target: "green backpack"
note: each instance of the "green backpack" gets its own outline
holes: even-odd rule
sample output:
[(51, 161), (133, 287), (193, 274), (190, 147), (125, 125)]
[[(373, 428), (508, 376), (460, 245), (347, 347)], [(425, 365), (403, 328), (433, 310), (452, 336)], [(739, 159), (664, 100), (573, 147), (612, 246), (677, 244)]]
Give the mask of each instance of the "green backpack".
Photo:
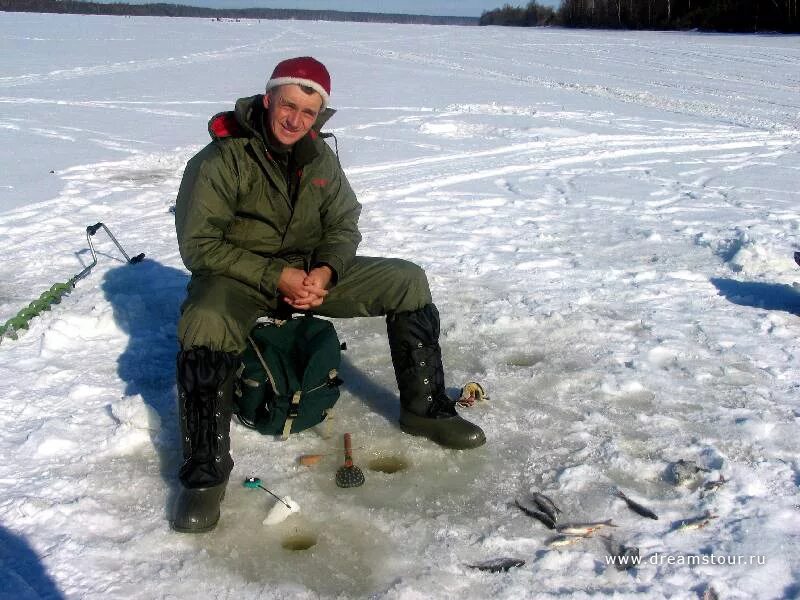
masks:
[(271, 435), (281, 434), (284, 440), (291, 433), (296, 433), (323, 422), (339, 397), (339, 386), (343, 382), (338, 376), (341, 346), (333, 325), (329, 322), (309, 315), (284, 321), (269, 321), (256, 325), (248, 339), (249, 345), (242, 357), (243, 365), (237, 414), (241, 423), (264, 434)]

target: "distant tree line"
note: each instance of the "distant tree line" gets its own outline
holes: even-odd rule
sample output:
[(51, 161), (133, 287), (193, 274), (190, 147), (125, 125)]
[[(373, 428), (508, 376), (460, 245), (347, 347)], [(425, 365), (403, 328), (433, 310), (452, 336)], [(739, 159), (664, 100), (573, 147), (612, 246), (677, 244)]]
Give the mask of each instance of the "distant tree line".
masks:
[(562, 0), (557, 10), (539, 4), (533, 0), (523, 7), (507, 5), (484, 13), (480, 18), (350, 12), (330, 10), (270, 9), (214, 9), (167, 3), (139, 4), (116, 3), (110, 4), (77, 0), (0, 0), (0, 11), (145, 16), (200, 17), (223, 19), (286, 19), (451, 25), (561, 26), (630, 29), (694, 29), (731, 32), (800, 32), (799, 0)]
[(556, 25), (568, 27), (584, 27), (634, 29), (696, 29), (727, 32), (800, 32), (800, 15), (798, 11), (798, 0), (562, 0), (557, 10), (539, 5), (534, 0), (525, 7), (513, 7), (507, 4), (500, 8), (482, 13), (479, 25), (503, 25), (526, 26)]
[(219, 19), (286, 19), (369, 22), (412, 24), (457, 25), (476, 25), (479, 19), (471, 17), (458, 17), (350, 12), (327, 10), (273, 9), (258, 8), (248, 9), (214, 9), (167, 3), (137, 4), (114, 3), (109, 4), (76, 0), (0, 0), (0, 11), (20, 12), (55, 13), (139, 16), (200, 17)]
[(543, 26), (561, 24), (557, 22), (557, 14), (552, 8), (540, 5), (534, 1), (530, 1), (526, 7), (513, 7), (507, 4), (500, 8), (493, 10), (484, 12), (479, 20), (479, 25), (522, 26)]

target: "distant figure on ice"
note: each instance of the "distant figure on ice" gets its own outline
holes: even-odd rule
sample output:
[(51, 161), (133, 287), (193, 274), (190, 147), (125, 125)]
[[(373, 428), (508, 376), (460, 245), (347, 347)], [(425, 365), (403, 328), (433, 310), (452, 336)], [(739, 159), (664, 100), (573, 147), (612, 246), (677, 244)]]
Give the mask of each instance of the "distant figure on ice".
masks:
[(215, 115), (208, 126), (213, 140), (189, 161), (185, 170), (176, 203), (176, 228), (181, 258), (192, 274), (178, 327), (181, 348), (177, 360), (178, 400), (184, 459), (179, 475), (182, 484), (171, 526), (182, 533), (212, 530), (219, 518), (219, 508), (233, 463), (230, 453), (230, 420), (234, 409), (233, 390), (240, 354), (245, 350), (247, 338), (259, 317), (297, 311), (337, 318), (385, 315), (390, 349), (401, 402), (400, 426), (405, 432), (425, 436), (444, 447), (462, 449), (480, 447), (486, 440), (481, 428), (459, 417), (445, 389), (439, 340), (439, 314), (432, 300), (425, 272), (418, 265), (401, 259), (355, 256), (361, 237), (358, 228), (360, 206), (333, 151), (319, 137), (320, 129), (335, 111), (327, 108), (331, 86), (327, 67), (309, 56), (280, 61), (266, 84), (266, 93), (237, 100), (234, 111)]

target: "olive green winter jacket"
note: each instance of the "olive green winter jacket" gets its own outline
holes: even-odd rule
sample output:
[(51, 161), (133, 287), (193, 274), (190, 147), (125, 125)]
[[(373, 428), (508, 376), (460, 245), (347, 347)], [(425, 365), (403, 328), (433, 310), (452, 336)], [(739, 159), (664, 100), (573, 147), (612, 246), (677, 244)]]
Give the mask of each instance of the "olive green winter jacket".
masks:
[(312, 131), (293, 146), (294, 162), (298, 170), (299, 184), (290, 194), (287, 178), (269, 152), (262, 136), (262, 95), (238, 100), (234, 111), (217, 115), (208, 124), (213, 140), (187, 163), (176, 202), (176, 228), (180, 253), (186, 267), (195, 275), (222, 275), (239, 280), (268, 295), (276, 296), (279, 277), (284, 266), (330, 265), (334, 270), (334, 281), (345, 272), (354, 257), (361, 238), (357, 225), (361, 208), (342, 170), (336, 155), (318, 135), (319, 129), (333, 111), (321, 115)]

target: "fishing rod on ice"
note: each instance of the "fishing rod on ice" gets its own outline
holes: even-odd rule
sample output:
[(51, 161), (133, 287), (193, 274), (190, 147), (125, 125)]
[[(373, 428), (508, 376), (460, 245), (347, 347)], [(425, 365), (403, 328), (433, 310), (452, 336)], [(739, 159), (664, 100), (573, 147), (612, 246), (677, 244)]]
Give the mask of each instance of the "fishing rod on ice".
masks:
[(86, 228), (86, 237), (92, 258), (92, 262), (66, 282), (54, 284), (26, 307), (22, 309), (13, 317), (0, 326), (0, 344), (5, 338), (16, 339), (18, 331), (27, 329), (31, 320), (43, 312), (51, 309), (52, 305), (60, 303), (63, 297), (71, 292), (77, 282), (86, 277), (97, 264), (97, 254), (92, 241), (93, 236), (101, 229), (105, 231), (108, 236), (124, 257), (127, 264), (135, 264), (144, 260), (145, 254), (141, 253), (131, 258), (124, 249), (116, 238), (104, 223), (100, 222)]

